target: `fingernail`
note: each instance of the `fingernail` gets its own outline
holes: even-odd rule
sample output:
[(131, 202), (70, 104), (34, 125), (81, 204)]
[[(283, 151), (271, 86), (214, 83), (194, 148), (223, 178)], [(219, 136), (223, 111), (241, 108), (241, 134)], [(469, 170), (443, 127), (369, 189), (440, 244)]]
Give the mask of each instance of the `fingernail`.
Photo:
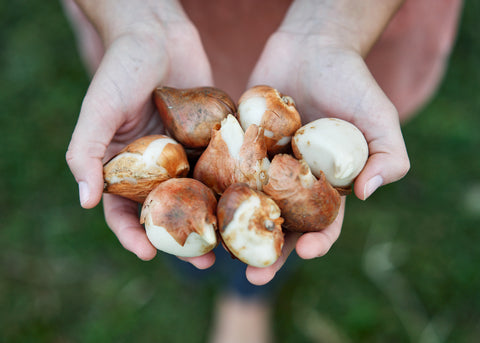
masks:
[(377, 175), (373, 177), (366, 183), (364, 190), (364, 200), (365, 200), (369, 197), (383, 184), (383, 180), (382, 176), (378, 175)]
[(81, 180), (78, 184), (79, 188), (79, 196), (81, 205), (83, 206), (88, 202), (90, 194), (88, 186), (86, 182), (82, 181)]

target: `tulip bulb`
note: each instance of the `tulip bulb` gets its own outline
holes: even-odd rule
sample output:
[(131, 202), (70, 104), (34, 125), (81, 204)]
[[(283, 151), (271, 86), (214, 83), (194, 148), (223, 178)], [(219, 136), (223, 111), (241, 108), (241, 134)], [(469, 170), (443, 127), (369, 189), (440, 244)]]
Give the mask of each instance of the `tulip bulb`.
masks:
[(140, 138), (128, 145), (104, 165), (104, 192), (109, 193), (116, 194), (141, 203), (144, 201), (150, 191), (161, 182), (171, 178), (186, 176), (189, 170), (189, 166), (186, 154), (182, 146), (173, 139), (163, 135), (153, 135)]
[(211, 87), (203, 87), (184, 89), (179, 89), (168, 87), (159, 87), (154, 92), (154, 100), (160, 116), (168, 133), (186, 148), (198, 149), (206, 147), (210, 141), (212, 128), (223, 120), (228, 114), (236, 112), (236, 106), (233, 100), (224, 92), (219, 89)]
[(220, 234), (225, 245), (232, 254), (244, 263), (257, 267), (265, 267), (274, 263), (281, 254), (284, 239), (281, 225), (283, 221), (279, 208), (274, 201), (261, 192), (251, 189), (246, 183), (237, 183), (228, 187), (221, 197), (218, 202), (217, 213)]
[(183, 257), (191, 257), (200, 256), (212, 250), (217, 244), (216, 230), (217, 226), (216, 213), (217, 202), (215, 196), (211, 190), (200, 182), (191, 178), (169, 179), (160, 184), (149, 194), (142, 207), (140, 222), (145, 225), (146, 234), (151, 243), (158, 249), (167, 253)]
[(309, 123), (298, 130), (295, 134), (292, 142), (293, 152), (298, 159), (304, 159), (315, 176), (320, 177), (320, 172), (324, 173), (326, 178), (333, 186), (341, 188), (350, 186), (356, 177), (362, 170), (367, 160), (369, 154), (368, 145), (361, 131), (354, 125), (344, 120), (333, 118), (322, 118)]
[(267, 150), (271, 155), (278, 153), (288, 151), (291, 139), (294, 134), (301, 126), (301, 118), (295, 106), (294, 100), (290, 97), (282, 94), (277, 90), (269, 86), (262, 85), (253, 87), (244, 92), (239, 100), (238, 111), (237, 116), (243, 129), (246, 130), (252, 124), (262, 127), (265, 131)]
[(285, 229), (292, 231), (303, 232), (320, 231), (332, 223), (338, 215), (341, 200), (338, 191), (329, 184), (322, 172), (320, 172), (318, 180), (311, 172), (306, 162), (302, 160), (297, 160), (292, 155), (280, 154), (273, 158), (269, 171), (269, 181), (264, 187), (263, 191), (273, 199), (278, 205), (285, 221), (283, 225)]
[(205, 184), (210, 187), (218, 194), (222, 194), (225, 189), (234, 183), (240, 182), (244, 182), (254, 189), (261, 190), (263, 186), (267, 181), (267, 173), (270, 162), (267, 157), (265, 142), (262, 129), (255, 125), (251, 125), (245, 133), (234, 116), (230, 115), (225, 118), (219, 127), (214, 128), (211, 141), (206, 149), (197, 162), (193, 174), (194, 178), (201, 181)]

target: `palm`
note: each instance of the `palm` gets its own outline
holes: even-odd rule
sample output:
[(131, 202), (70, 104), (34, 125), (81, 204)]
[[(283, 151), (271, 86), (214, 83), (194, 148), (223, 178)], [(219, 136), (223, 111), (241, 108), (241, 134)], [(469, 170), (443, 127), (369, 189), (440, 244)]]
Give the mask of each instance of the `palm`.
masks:
[(362, 131), (369, 145), (370, 155), (367, 165), (355, 182), (355, 193), (361, 200), (365, 198), (365, 186), (369, 179), (377, 174), (381, 174), (385, 183), (396, 181), (405, 174), (409, 167), (406, 151), (400, 128), (397, 111), (373, 78), (360, 55), (350, 48), (325, 44), (320, 37), (313, 35), (301, 35), (284, 32), (277, 32), (270, 39), (251, 77), (250, 84), (268, 83), (296, 99), (304, 124), (321, 117), (336, 117), (352, 122)]
[[(112, 96), (102, 105), (119, 107), (116, 114), (117, 130), (107, 150), (106, 159), (134, 139), (145, 135), (163, 133), (163, 127), (152, 100), (153, 89), (161, 85), (167, 85), (177, 87), (187, 87), (211, 84), (210, 71), (206, 58), (202, 59), (203, 52), (200, 45), (194, 41), (195, 37), (185, 34), (175, 38), (175, 42), (161, 43), (138, 35), (123, 36), (113, 42), (105, 56), (106, 59), (118, 59), (114, 65), (111, 78), (107, 84), (108, 93)], [(199, 58), (187, 59), (176, 55), (185, 56), (199, 56)], [(174, 47), (169, 51), (165, 51), (164, 46)]]
[(360, 117), (376, 107), (391, 105), (388, 100), (377, 86), (367, 69), (361, 57), (353, 51), (333, 46), (322, 45), (320, 37), (310, 36), (301, 36), (292, 33), (278, 32), (271, 37), (252, 75), (250, 84), (269, 83), (295, 99), (302, 115), (302, 119), (304, 123), (326, 116), (341, 118), (355, 123), (359, 126), (364, 125)]

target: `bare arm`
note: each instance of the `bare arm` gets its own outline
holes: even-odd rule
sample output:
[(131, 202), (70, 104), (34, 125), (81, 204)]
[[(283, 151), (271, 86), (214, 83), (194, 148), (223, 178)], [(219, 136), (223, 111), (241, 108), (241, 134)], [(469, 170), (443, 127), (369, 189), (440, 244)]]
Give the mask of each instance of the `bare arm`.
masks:
[(317, 35), (326, 41), (325, 43), (345, 45), (358, 52), (364, 58), (379, 37), (393, 16), (405, 0), (322, 0), (318, 1), (312, 0), (296, 0), (292, 4), (279, 30), (287, 32), (308, 35)]

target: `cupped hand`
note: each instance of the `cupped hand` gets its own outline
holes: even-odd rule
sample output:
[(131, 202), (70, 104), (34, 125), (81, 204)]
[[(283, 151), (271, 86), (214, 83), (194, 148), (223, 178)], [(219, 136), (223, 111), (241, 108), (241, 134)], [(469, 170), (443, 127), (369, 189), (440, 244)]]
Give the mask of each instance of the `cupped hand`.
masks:
[[(80, 201), (83, 208), (92, 208), (101, 201), (103, 190), (103, 163), (127, 144), (139, 137), (163, 132), (163, 127), (152, 100), (152, 92), (159, 84), (182, 88), (212, 85), (211, 71), (197, 31), (189, 21), (176, 1), (157, 2), (153, 1), (134, 2), (127, 0), (105, 1), (94, 3), (93, 10), (88, 1), (78, 1), (84, 8), (84, 14), (70, 1), (66, 6), (77, 25), (85, 25), (90, 27), (77, 27), (77, 31), (91, 34), (78, 37), (102, 42), (95, 53), (87, 52), (83, 56), (98, 56), (99, 63), (83, 101), (79, 117), (66, 154), (66, 160), (79, 186)], [(103, 199), (105, 217), (108, 225), (125, 248), (145, 260), (153, 259), (157, 251), (147, 239), (145, 232), (138, 219), (138, 204), (118, 196), (106, 194)], [(201, 269), (207, 267), (215, 261), (212, 255), (190, 260)], [(86, 17), (91, 18), (91, 23), (87, 21)]]
[[(361, 55), (351, 47), (334, 42), (328, 37), (318, 35), (284, 31), (280, 30), (271, 36), (250, 78), (249, 85), (267, 84), (294, 98), (304, 124), (322, 117), (334, 117), (346, 120), (354, 124), (363, 132), (369, 147), (369, 156), (366, 166), (354, 182), (354, 195), (363, 200), (367, 199), (378, 187), (398, 180), (406, 174), (409, 168), (409, 161), (401, 131), (397, 112), (395, 108), (377, 84), (367, 68)], [(309, 259), (324, 255), (339, 237), (343, 220), (345, 201), (343, 196), (339, 217), (330, 226), (319, 232), (303, 234), (287, 234), (286, 242), (282, 257), (274, 265), (263, 269), (251, 267), (247, 268), (247, 278), (254, 284), (264, 284), (270, 281), (285, 262), (289, 253), (295, 248), (300, 258)]]

